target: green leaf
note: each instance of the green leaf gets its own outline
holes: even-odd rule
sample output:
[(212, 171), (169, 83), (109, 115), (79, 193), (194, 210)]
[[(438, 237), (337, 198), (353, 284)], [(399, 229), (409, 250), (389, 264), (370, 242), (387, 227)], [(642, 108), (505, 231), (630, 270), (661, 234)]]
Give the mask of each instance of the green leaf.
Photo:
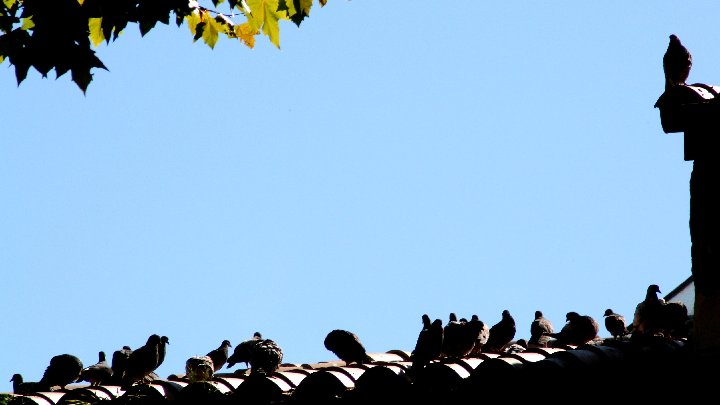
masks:
[(206, 22), (202, 36), (205, 43), (213, 49), (218, 40), (218, 34), (223, 28), (216, 20), (212, 18), (208, 18), (205, 22)]
[(90, 38), (94, 46), (96, 47), (100, 44), (106, 39), (102, 28), (102, 18), (88, 18), (88, 24), (89, 28)]

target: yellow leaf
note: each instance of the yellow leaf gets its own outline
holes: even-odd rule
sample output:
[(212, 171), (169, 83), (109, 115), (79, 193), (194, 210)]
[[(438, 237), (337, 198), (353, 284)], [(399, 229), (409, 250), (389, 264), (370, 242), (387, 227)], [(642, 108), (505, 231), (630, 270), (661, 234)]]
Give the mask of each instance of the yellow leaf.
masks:
[(255, 35), (257, 35), (258, 31), (252, 28), (248, 22), (235, 26), (234, 30), (236, 35), (240, 41), (250, 48), (253, 48), (255, 43)]
[(16, 3), (16, 0), (3, 0), (4, 5), (9, 9)]
[(218, 33), (224, 29), (214, 18), (206, 18), (204, 22), (206, 23), (203, 30), (202, 37), (205, 43), (213, 49), (218, 40)]
[(34, 28), (35, 26), (34, 22), (32, 20), (32, 16), (29, 17), (20, 19), (22, 20), (22, 22), (21, 29), (26, 31), (27, 30)]
[(186, 17), (188, 22), (188, 26), (193, 36), (196, 36), (196, 30), (197, 26), (202, 20), (202, 18), (198, 9), (196, 9)]
[(0, 63), (1, 65), (4, 60), (4, 56), (0, 55)]
[(84, 2), (84, 0), (77, 0), (80, 5), (82, 6)]
[(311, 7), (313, 3), (313, 0), (301, 0), (299, 1), (300, 5), (300, 10), (296, 10), (302, 12), (306, 15), (309, 15)]
[(286, 12), (282, 11), (278, 12), (278, 0), (246, 0), (246, 3), (252, 13), (246, 15), (248, 22), (256, 30), (261, 30), (264, 34), (268, 36), (270, 40), (275, 46), (279, 48), (279, 20), (288, 18)]
[(102, 17), (98, 18), (88, 18), (88, 24), (89, 28), (90, 38), (92, 42), (95, 47), (99, 46), (105, 39), (104, 34), (102, 28)]
[(319, 4), (320, 2), (321, 7), (326, 5), (327, 1), (328, 0), (319, 0)]

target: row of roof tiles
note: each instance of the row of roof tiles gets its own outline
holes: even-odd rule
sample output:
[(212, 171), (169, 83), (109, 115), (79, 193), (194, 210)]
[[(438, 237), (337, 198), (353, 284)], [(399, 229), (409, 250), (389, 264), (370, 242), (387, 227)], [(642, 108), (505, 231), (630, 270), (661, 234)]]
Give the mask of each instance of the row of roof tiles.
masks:
[[(8, 403), (33, 405), (92, 404), (165, 403), (169, 402), (210, 404), (216, 403), (269, 404), (296, 403), (407, 403), (412, 400), (431, 401), (435, 404), (476, 402), (477, 396), (489, 395), (493, 392), (503, 392), (519, 399), (549, 385), (560, 384), (562, 393), (572, 391), (573, 383), (581, 386), (595, 380), (594, 388), (601, 388), (598, 378), (607, 378), (625, 384), (650, 376), (662, 386), (666, 377), (672, 375), (675, 383), (683, 376), (695, 375), (690, 362), (685, 341), (658, 339), (641, 346), (609, 338), (578, 347), (532, 348), (520, 353), (485, 353), (475, 357), (457, 359), (447, 358), (434, 361), (415, 376), (410, 375), (410, 352), (399, 350), (369, 354), (373, 359), (373, 363), (346, 365), (341, 361), (299, 365), (285, 364), (272, 375), (251, 375), (245, 369), (232, 373), (217, 373), (211, 381), (190, 383), (181, 375), (171, 375), (167, 379), (133, 386), (126, 391), (115, 385), (97, 386), (75, 385), (59, 391), (14, 395)], [(644, 398), (651, 398), (650, 393), (644, 393)]]

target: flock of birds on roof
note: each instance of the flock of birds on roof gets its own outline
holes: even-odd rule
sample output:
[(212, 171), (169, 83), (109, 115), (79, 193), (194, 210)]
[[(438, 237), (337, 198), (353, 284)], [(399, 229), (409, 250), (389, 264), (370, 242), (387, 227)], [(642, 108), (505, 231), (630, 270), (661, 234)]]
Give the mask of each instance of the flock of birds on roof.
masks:
[[(440, 319), (431, 320), (428, 314), (422, 314), (422, 327), (410, 356), (411, 364), (407, 374), (411, 377), (432, 362), (445, 358), (477, 357), (483, 353), (517, 353), (533, 347), (578, 346), (598, 341), (599, 324), (593, 317), (572, 311), (567, 313), (565, 323), (559, 331), (555, 330), (552, 323), (538, 309), (530, 326), (530, 338), (515, 340), (516, 322), (508, 310), (503, 310), (499, 321), (490, 326), (474, 314), (469, 320), (450, 313), (446, 324)], [(72, 383), (89, 382), (91, 386), (116, 385), (125, 390), (136, 384), (146, 384), (159, 378), (154, 372), (164, 361), (169, 340), (167, 336), (151, 334), (144, 345), (133, 350), (128, 345), (115, 351), (109, 365), (104, 351), (99, 352), (98, 362), (86, 368), (80, 359), (72, 354), (61, 354), (52, 358), (39, 382), (24, 382), (20, 373), (12, 376), (14, 394), (60, 390)], [(624, 317), (608, 308), (604, 313), (604, 326), (614, 339), (626, 339), (643, 344), (644, 339), (659, 337), (674, 339), (688, 338), (690, 319), (686, 305), (680, 302), (666, 302), (656, 295), (661, 291), (654, 283), (648, 287), (644, 300), (637, 304), (632, 321), (628, 326)], [(223, 340), (220, 345), (203, 356), (193, 356), (186, 361), (185, 380), (191, 382), (210, 380), (224, 366), (228, 368), (244, 362), (251, 375), (268, 375), (278, 370), (283, 361), (283, 351), (275, 341), (263, 338), (261, 333), (255, 332), (251, 338), (237, 344), (231, 355), (228, 350), (233, 346), (229, 340)], [(347, 330), (336, 329), (329, 332), (324, 340), (324, 347), (347, 364), (364, 364), (373, 362), (357, 335)]]

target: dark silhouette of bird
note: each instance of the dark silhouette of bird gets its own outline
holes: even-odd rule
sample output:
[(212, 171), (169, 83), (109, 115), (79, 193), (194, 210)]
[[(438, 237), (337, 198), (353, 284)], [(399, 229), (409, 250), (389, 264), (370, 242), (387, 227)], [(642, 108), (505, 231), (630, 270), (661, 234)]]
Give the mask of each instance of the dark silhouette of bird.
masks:
[(562, 345), (573, 345), (577, 346), (585, 344), (595, 339), (599, 331), (599, 325), (590, 315), (581, 315), (577, 312), (571, 311), (566, 314), (566, 323), (559, 332), (546, 335), (556, 339), (551, 344), (555, 346)]
[(214, 362), (210, 356), (206, 355), (207, 356), (193, 356), (186, 361), (185, 369), (187, 378), (191, 383), (203, 381), (208, 381), (212, 379), (216, 370), (214, 368)]
[(99, 358), (98, 362), (82, 370), (78, 379), (77, 382), (87, 381), (92, 386), (98, 386), (110, 381), (113, 374), (113, 370), (106, 360), (106, 356), (104, 351), (99, 351)]
[(159, 361), (159, 347), (161, 344), (161, 337), (156, 334), (152, 334), (148, 339), (145, 345), (138, 348), (131, 353), (127, 360), (126, 367), (122, 380), (122, 388), (126, 390), (135, 383), (139, 382), (143, 383), (148, 376), (158, 367)]
[(47, 390), (53, 390), (54, 387), (60, 387), (62, 390), (67, 385), (76, 381), (83, 369), (83, 362), (77, 357), (70, 354), (61, 354), (51, 358), (50, 363), (44, 372), (43, 376), (39, 382), (40, 385), (47, 388)]
[(625, 319), (622, 315), (616, 313), (611, 309), (609, 308), (604, 311), (604, 322), (606, 329), (611, 335), (614, 339), (620, 339), (629, 333), (627, 329)]
[(373, 361), (366, 351), (358, 336), (352, 332), (345, 330), (337, 329), (328, 333), (324, 341), (325, 348), (333, 353), (347, 364), (354, 363), (360, 364), (369, 363)]
[(250, 362), (250, 358), (251, 350), (258, 342), (262, 340), (262, 334), (259, 332), (255, 332), (251, 338), (242, 342), (236, 346), (232, 355), (228, 357), (227, 362), (227, 368), (231, 368), (236, 364), (242, 362), (246, 363), (246, 369)]
[(653, 336), (661, 333), (661, 322), (663, 301), (656, 295), (661, 292), (659, 286), (654, 283), (648, 286), (644, 300), (637, 304), (634, 314), (632, 324), (630, 328), (631, 334), (631, 340), (635, 341), (644, 336)]
[(169, 345), (169, 338), (166, 336), (161, 336), (160, 341), (158, 345), (158, 362), (156, 368), (160, 366), (164, 361), (166, 355), (167, 345)]
[(550, 320), (544, 317), (542, 311), (536, 309), (535, 313), (535, 317), (530, 326), (530, 337), (527, 342), (529, 347), (547, 347), (547, 339), (543, 336), (554, 333), (554, 329)]
[(276, 371), (282, 363), (283, 357), (283, 352), (280, 346), (274, 341), (270, 339), (260, 339), (250, 350), (250, 371), (251, 375), (268, 375)]
[(674, 301), (664, 303), (661, 309), (660, 329), (661, 329), (665, 337), (673, 339), (681, 339), (689, 337), (690, 327), (691, 323), (687, 306), (682, 302)]
[(133, 350), (127, 345), (122, 348), (123, 349), (116, 350), (113, 354), (111, 361), (111, 368), (113, 372), (111, 379), (111, 383), (115, 385), (121, 385), (123, 376), (125, 372), (127, 362), (129, 357)]
[(412, 372), (417, 372), (423, 368), (432, 361), (439, 358), (442, 350), (443, 334), (443, 327), (441, 319), (436, 319), (431, 322), (430, 317), (426, 314), (422, 314), (423, 327), (419, 333), (414, 350), (411, 353), (411, 368)]
[(503, 349), (503, 353), (513, 354), (515, 353), (519, 353), (523, 352), (528, 349), (528, 342), (524, 339), (519, 339), (516, 341), (512, 341)]
[(475, 337), (475, 341), (471, 350), (469, 354), (471, 356), (477, 356), (483, 352), (483, 348), (487, 343), (490, 333), (490, 327), (484, 322), (480, 320), (478, 315), (473, 314), (470, 321), (468, 323), (471, 333)]
[(497, 353), (502, 352), (503, 348), (512, 341), (516, 333), (516, 324), (514, 319), (506, 308), (502, 313), (502, 317), (500, 321), (491, 327), (488, 339), (483, 349), (486, 352)]
[(458, 346), (462, 344), (463, 326), (464, 322), (459, 321), (455, 312), (451, 312), (448, 317), (448, 321), (443, 328), (443, 338), (441, 354), (442, 357), (457, 357), (458, 352), (463, 351), (458, 349)]
[(223, 340), (219, 347), (206, 354), (213, 362), (214, 372), (216, 372), (222, 368), (226, 363), (228, 359), (229, 355), (229, 348), (232, 346), (229, 340)]
[(50, 388), (42, 386), (39, 382), (25, 382), (21, 374), (14, 374), (10, 380), (13, 384), (13, 393), (19, 395), (24, 395), (31, 394), (35, 392), (41, 392), (48, 391)]

